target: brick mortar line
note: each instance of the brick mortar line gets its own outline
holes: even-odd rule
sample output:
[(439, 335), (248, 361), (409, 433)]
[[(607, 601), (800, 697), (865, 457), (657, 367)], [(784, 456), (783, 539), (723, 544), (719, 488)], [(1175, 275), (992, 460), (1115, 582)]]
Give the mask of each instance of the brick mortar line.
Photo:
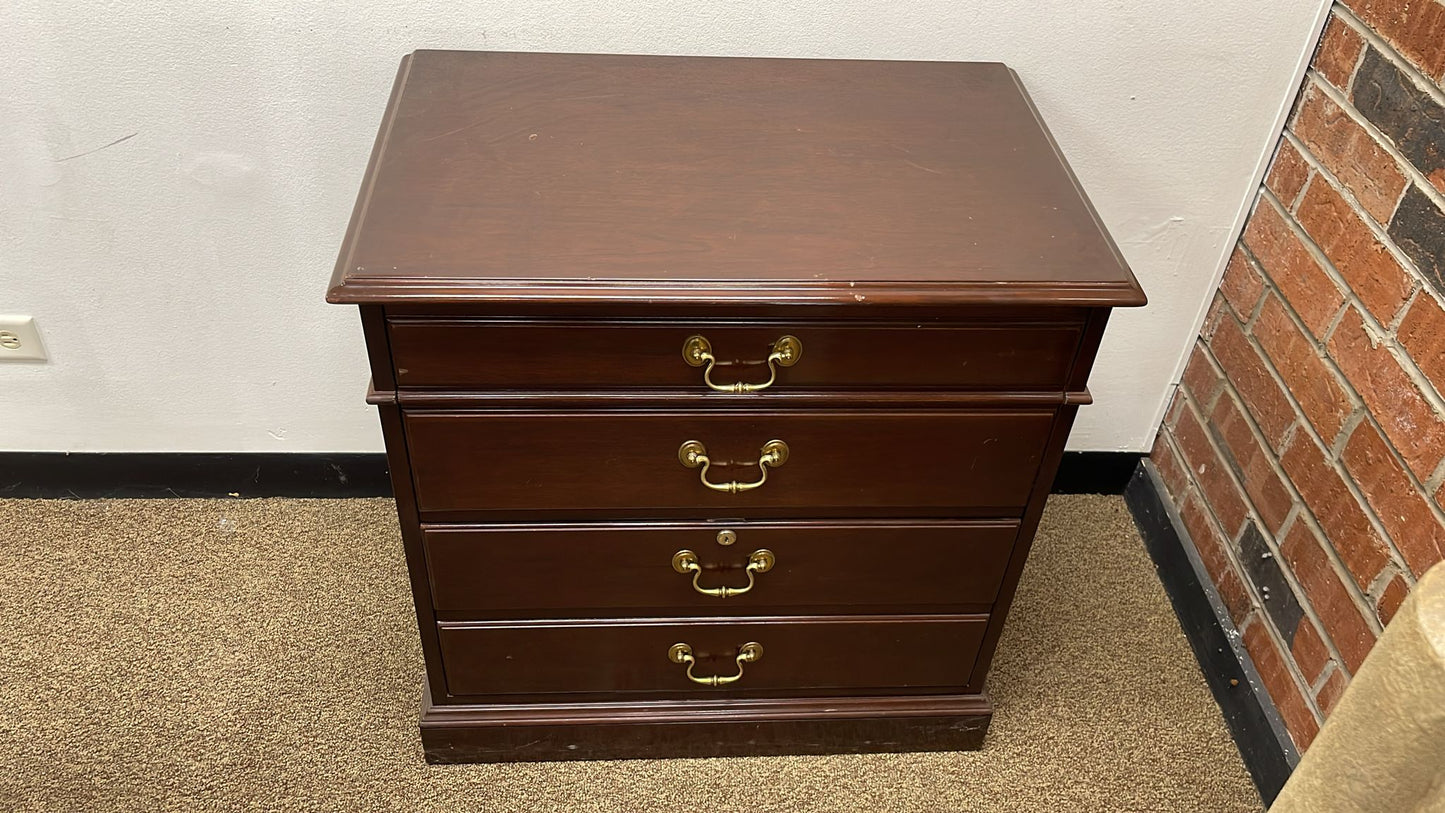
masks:
[[(1234, 397), (1241, 408), (1239, 412), (1243, 416), (1255, 442), (1263, 449), (1270, 467), (1289, 493), (1292, 503), (1301, 515), (1308, 517), (1312, 526), (1320, 532), (1320, 537), (1329, 540), (1312, 511), (1280, 462), (1285, 445), (1281, 444), (1281, 451), (1277, 454), (1271, 451), (1253, 415), (1244, 407), (1244, 400), (1228, 376), (1222, 376), (1223, 386)], [(1329, 560), (1349, 593), (1363, 613), (1366, 623), (1378, 634), (1377, 621), (1374, 616), (1373, 605), (1358, 587), (1353, 576), (1340, 558), (1333, 544), (1324, 545)], [(1267, 524), (1254, 508), (1253, 502), (1230, 466), (1225, 466), (1226, 470), (1253, 516), (1258, 519), (1257, 526), (1281, 562), (1285, 562), (1278, 545)], [(1208, 428), (1209, 422), (1196, 408), (1192, 395), (1186, 391), (1185, 406), (1197, 415), (1202, 426)], [(1208, 359), (1222, 370), (1208, 343), (1200, 342)], [(1212, 433), (1206, 432), (1211, 446), (1223, 461), (1230, 459), (1221, 453)], [(1285, 387), (1286, 397), (1298, 416), (1304, 417), (1297, 402)], [(1297, 596), (1305, 599), (1303, 603), (1308, 604), (1308, 598), (1302, 589), (1296, 589)], [(1267, 364), (1267, 370), (1277, 381), (1277, 375), (1272, 366)], [(1374, 520), (1373, 515), (1365, 505), (1367, 519)], [(1306, 418), (1301, 422), (1313, 437)], [(1285, 523), (1280, 527), (1282, 532), (1288, 529), (1291, 523)], [(1382, 535), (1388, 544), (1391, 540), (1388, 535)], [(1290, 572), (1291, 582), (1294, 575)]]
[[(1352, 94), (1354, 84), (1360, 68), (1369, 52), (1371, 45), (1362, 35), (1362, 45), (1361, 50), (1346, 80), (1346, 85), (1342, 90), (1348, 94)], [(1356, 30), (1337, 13), (1338, 9), (1344, 8), (1346, 12), (1350, 11), (1340, 3), (1336, 2), (1332, 6), (1332, 14), (1344, 24), (1347, 29)]]
[[(1264, 603), (1263, 598), (1243, 567), (1235, 550), (1235, 541), (1222, 528), (1204, 491), (1196, 479), (1193, 467), (1176, 442), (1171, 431), (1165, 431), (1167, 441), (1190, 482), (1180, 506), (1187, 502), (1190, 491), (1197, 494), (1204, 509), (1206, 522), (1225, 540), (1225, 555), (1250, 598), (1251, 614), (1258, 616), (1279, 653), (1291, 678), (1304, 697), (1308, 708), (1321, 724), (1324, 718), (1310, 688), (1310, 684), (1301, 671), (1290, 646), (1286, 645)], [(1303, 588), (1296, 581), (1276, 543), (1267, 530), (1263, 530), (1262, 535), (1271, 554), (1279, 565), (1306, 617), (1317, 619), (1314, 608)], [(1246, 495), (1242, 500), (1255, 523), (1261, 529), (1266, 527)], [(1323, 641), (1332, 657), (1344, 662), (1342, 657), (1335, 648), (1333, 637), (1326, 634)], [(1186, 409), (1199, 418), (1192, 396), (1187, 390), (1181, 390)], [(1225, 460), (1206, 428), (1206, 441), (1215, 455)], [(1234, 486), (1240, 488), (1227, 464), (1224, 469)], [(1237, 631), (1242, 646), (1243, 630), (1242, 626)], [(1200, 419), (1201, 425), (1208, 427), (1207, 421)], [(1321, 622), (1319, 628), (1328, 630)]]
[[(1435, 188), (1422, 171), (1400, 152), (1391, 139), (1360, 113), (1341, 93), (1311, 67), (1307, 72), (1307, 78), (1369, 134), (1402, 168), (1407, 178), (1440, 208), (1445, 209), (1445, 195)], [(1441, 101), (1441, 105), (1445, 107), (1445, 101)]]
[[(1327, 464), (1345, 484), (1347, 490), (1359, 505), (1366, 519), (1385, 544), (1392, 559), (1388, 564), (1397, 564), (1405, 562), (1397, 543), (1385, 528), (1352, 476), (1332, 453), (1334, 442), (1328, 443), (1316, 432), (1302, 406), (1276, 368), (1272, 360), (1252, 334), (1244, 333), (1246, 341), (1258, 356), (1265, 370), (1284, 395), (1297, 417), (1293, 431), (1272, 457), (1272, 463), (1299, 503), (1314, 519), (1314, 526), (1322, 531), (1322, 527), (1282, 465), (1282, 457), (1297, 441), (1301, 431), (1316, 442), (1324, 451)], [(1329, 546), (1343, 573), (1345, 583), (1359, 594), (1360, 604), (1367, 609), (1366, 620), (1374, 627), (1373, 604), (1366, 593), (1359, 589), (1353, 574), (1338, 556), (1331, 541)], [(1276, 288), (1272, 279), (1265, 276), (1266, 288), (1284, 302), (1286, 313), (1307, 336), (1307, 332), (1281, 292)], [(1344, 390), (1354, 406), (1351, 416), (1357, 412), (1369, 418), (1369, 411), (1352, 387), (1344, 386)], [(1257, 441), (1263, 441), (1264, 437), (1253, 415), (1246, 409), (1241, 409)], [(1334, 366), (1333, 360), (1326, 355), (1322, 358), (1330, 372), (1340, 379), (1345, 378)], [(1225, 386), (1235, 393), (1242, 407), (1245, 401), (1226, 375)], [(1217, 364), (1211, 347), (1206, 344), (1208, 355)], [(1269, 443), (1263, 443), (1263, 448), (1269, 449)], [(1320, 533), (1328, 541), (1330, 535)], [(1372, 579), (1379, 574), (1371, 574)]]
[(1317, 696), (1320, 691), (1327, 685), (1329, 678), (1333, 676), (1334, 672), (1340, 669), (1339, 665), (1333, 662), (1329, 662), (1321, 671), (1320, 675), (1312, 687), (1312, 692)]
[(1405, 300), (1392, 317), (1390, 323), (1386, 326), (1391, 335), (1398, 336), (1398, 332), (1404, 320), (1424, 289), (1429, 286), (1416, 284), (1412, 289)]
[(1328, 453), (1332, 459), (1341, 459), (1350, 438), (1361, 423), (1365, 422), (1369, 413), (1367, 408), (1360, 406), (1351, 412), (1346, 418), (1331, 445), (1326, 447)]
[[(1313, 515), (1301, 502), (1302, 508), (1296, 521), (1305, 524), (1314, 534), (1328, 542), (1328, 536)], [(1368, 627), (1377, 640), (1383, 631), (1383, 627), (1379, 624), (1375, 615), (1373, 603), (1367, 607), (1363, 617)], [(1352, 579), (1347, 577), (1342, 581), (1353, 596), (1355, 592)], [(1333, 642), (1333, 634), (1322, 619), (1319, 626)], [(1345, 666), (1345, 662), (1342, 657), (1338, 662), (1341, 668), (1349, 675), (1349, 671)], [(1335, 552), (1334, 546), (1326, 544), (1325, 549), (1331, 554)]]
[[(1399, 344), (1396, 336), (1377, 320), (1343, 278), (1330, 259), (1291, 214), (1284, 210), (1271, 191), (1262, 187), (1259, 194), (1274, 206), (1289, 227), (1345, 296), (1347, 306), (1353, 304), (1367, 331), (1372, 347), (1382, 347), (1393, 358), (1420, 392), (1436, 418), (1445, 421), (1445, 400), (1437, 390), (1435, 384), (1416, 364)], [(1326, 345), (1338, 326), (1336, 321), (1321, 339), (1321, 345)], [(1330, 358), (1326, 347), (1325, 357)], [(1293, 314), (1293, 306), (1287, 309)], [(1282, 294), (1281, 299), (1289, 303)]]
[[(1303, 517), (1303, 511), (1305, 511), (1305, 503), (1301, 500), (1289, 507), (1289, 513), (1285, 514), (1285, 521), (1279, 524), (1279, 533), (1273, 535), (1280, 539), (1286, 539), (1289, 535), (1290, 531), (1295, 530), (1295, 523), (1305, 523), (1307, 527), (1309, 523)], [(1321, 622), (1321, 627), (1324, 627), (1324, 622)]]
[[(1356, 408), (1362, 408), (1369, 414), (1369, 409), (1353, 384), (1338, 366), (1335, 360), (1330, 354), (1327, 347), (1328, 341), (1352, 306), (1366, 319), (1373, 320), (1368, 311), (1353, 290), (1346, 284), (1343, 288), (1345, 300), (1327, 325), (1321, 340), (1314, 340), (1312, 333), (1298, 314), (1291, 301), (1279, 288), (1260, 262), (1257, 266), (1265, 287), (1274, 292), (1283, 305), (1286, 312), (1306, 339), (1316, 351), (1316, 355), (1324, 362), (1327, 369), (1333, 374)], [(1331, 262), (1292, 217), (1285, 218), (1285, 222), (1291, 227), (1302, 240), (1309, 252), (1328, 266), (1327, 271), (1338, 273)], [(1415, 477), (1412, 471), (1386, 435), (1381, 429), (1380, 434), (1413, 484), (1420, 487), (1423, 495), (1426, 483)], [(1404, 307), (1400, 309), (1404, 312), (1424, 288), (1415, 289)], [(1420, 371), (1420, 377), (1428, 386), (1426, 391), (1433, 390), (1434, 384)], [(1272, 198), (1277, 208), (1282, 208), (1270, 192), (1262, 188), (1261, 193)], [(1370, 414), (1372, 425), (1380, 429), (1372, 414)], [(1443, 457), (1438, 467), (1445, 467), (1445, 457)], [(1445, 521), (1445, 513), (1437, 510), (1443, 521)], [(1395, 315), (1400, 320), (1404, 319), (1400, 312)], [(1269, 366), (1273, 371), (1273, 364), (1271, 360)], [(1408, 360), (1412, 367), (1414, 360)], [(1434, 509), (1433, 501), (1426, 500), (1431, 503)], [(1382, 325), (1380, 332), (1384, 332)], [(1407, 369), (1407, 374), (1411, 371)], [(1343, 283), (1342, 279), (1338, 282)]]
[[(1236, 549), (1237, 541), (1222, 531), (1213, 505), (1209, 502), (1192, 466), (1170, 430), (1165, 436), (1172, 452), (1181, 463), (1191, 484), (1186, 491), (1197, 494), (1205, 511), (1207, 521), (1226, 541), (1225, 554), (1237, 577), (1246, 590), (1251, 604), (1251, 614), (1259, 616), (1286, 664), (1292, 678), (1305, 696), (1309, 707), (1322, 723), (1324, 716), (1315, 702), (1312, 689), (1299, 667), (1291, 647), (1286, 645), (1276, 627), (1261, 593), (1249, 576)], [(1224, 465), (1224, 471), (1244, 504), (1253, 524), (1260, 533), (1297, 601), (1305, 618), (1325, 632), (1321, 637), (1333, 663), (1343, 664), (1344, 660), (1329, 630), (1283, 555), (1275, 538), (1236, 478), (1231, 466)], [(1208, 423), (1200, 413), (1192, 395), (1186, 391), (1182, 392), (1185, 407), (1206, 429), (1206, 440), (1212, 453), (1221, 461), (1226, 459), (1211, 433), (1207, 429)], [(1291, 509), (1292, 515), (1299, 511), (1302, 502), (1296, 499)]]
[[(1363, 400), (1354, 386), (1338, 367), (1328, 350), (1328, 342), (1351, 307), (1355, 308), (1368, 328), (1372, 323), (1381, 335), (1380, 341), (1425, 398), (1434, 413), (1440, 413), (1441, 407), (1430, 398), (1438, 394), (1434, 384), (1399, 345), (1391, 329), (1387, 330), (1376, 322), (1350, 286), (1344, 285), (1345, 300), (1331, 320), (1319, 341), (1315, 341), (1292, 304), (1260, 264), (1259, 269), (1266, 286), (1274, 290), (1292, 319), (1315, 348), (1351, 399), (1363, 405)], [(1371, 413), (1371, 422), (1413, 485), (1418, 489), (1433, 513), (1445, 523), (1445, 514), (1435, 502), (1432, 496), (1445, 479), (1445, 455), (1433, 468), (1430, 475), (1421, 480)], [(1298, 223), (1291, 216), (1284, 218), (1311, 254), (1324, 263), (1327, 276), (1334, 278), (1338, 271)], [(1429, 286), (1418, 286), (1407, 303), (1392, 318), (1392, 327), (1398, 327), (1421, 292), (1430, 290)], [(1261, 195), (1270, 197), (1279, 209), (1279, 204), (1269, 191), (1262, 188)], [(1370, 337), (1372, 344), (1376, 344), (1374, 337)]]
[(1300, 518), (1303, 510), (1303, 505), (1302, 501), (1297, 501), (1291, 505), (1291, 510), (1287, 512), (1285, 520), (1281, 524), (1280, 530), (1276, 537), (1281, 538), (1286, 538), (1293, 528), (1293, 525), (1297, 522), (1305, 522)]
[(1445, 481), (1445, 456), (1432, 472), (1428, 478), (1420, 483), (1428, 490), (1424, 492), (1427, 496), (1426, 502), (1434, 507), (1435, 500), (1428, 495), (1435, 495)]
[[(1325, 448), (1327, 461), (1346, 484), (1347, 489), (1360, 505), (1368, 521), (1385, 542), (1392, 557), (1391, 563), (1400, 567), (1408, 583), (1413, 587), (1414, 577), (1399, 549), (1399, 542), (1386, 531), (1377, 514), (1342, 461), (1342, 454), (1350, 435), (1361, 422), (1368, 422), (1379, 435), (1392, 458), (1422, 499), (1437, 522), (1445, 526), (1445, 513), (1432, 497), (1434, 490), (1418, 478), (1391, 441), (1354, 386), (1338, 367), (1325, 348), (1316, 343), (1291, 303), (1262, 265), (1260, 270), (1264, 288), (1279, 299), (1285, 312), (1351, 401), (1352, 410), (1337, 435), (1329, 444), (1315, 431), (1298, 399), (1279, 373), (1274, 363), (1252, 333), (1245, 333), (1246, 340), (1259, 356), (1266, 371), (1283, 393), (1298, 417), (1293, 433), (1303, 431)], [(1291, 434), (1280, 444), (1279, 459), (1297, 439)], [(1445, 477), (1445, 457), (1429, 478)], [(1260, 440), (1264, 436), (1257, 428), (1254, 416), (1242, 409)], [(1222, 370), (1208, 343), (1201, 340), (1211, 361)], [(1280, 464), (1277, 469), (1298, 496), (1293, 483)], [(1373, 627), (1374, 612), (1371, 604), (1366, 617)], [(1238, 393), (1227, 376), (1222, 376), (1227, 388)], [(1353, 585), (1354, 577), (1344, 568), (1347, 584)], [(1350, 307), (1346, 301), (1337, 317)]]
[[(1265, 186), (1259, 189), (1260, 204), (1273, 206), (1284, 222), (1326, 276), (1344, 297), (1344, 308), (1355, 303), (1368, 319), (1373, 320), (1364, 307), (1357, 294), (1337, 269), (1333, 262), (1304, 230), (1295, 217)], [(1330, 321), (1320, 339), (1320, 343), (1327, 343), (1341, 314), (1337, 313)], [(1294, 314), (1294, 308), (1287, 298), (1282, 295), (1281, 299), (1289, 305), (1290, 312)], [(1306, 326), (1305, 331), (1307, 336), (1314, 336), (1313, 331)], [(1264, 277), (1273, 283), (1272, 278), (1267, 272)]]
[[(1262, 264), (1249, 246), (1245, 244), (1241, 236), (1235, 247), (1245, 259), (1247, 264), (1252, 268), (1262, 281), (1268, 276)], [(1251, 309), (1251, 322), (1262, 309), (1264, 299), (1262, 295)]]
[[(1278, 452), (1274, 452), (1276, 458), (1280, 463), (1280, 469), (1283, 473), (1283, 457), (1295, 444), (1300, 433), (1301, 424), (1307, 423), (1308, 419), (1302, 415), (1301, 408), (1286, 396), (1287, 401), (1296, 414), (1294, 420), (1281, 435)], [(1281, 386), (1273, 374), (1272, 369), (1266, 366), (1266, 374), (1271, 376), (1277, 386)], [(1262, 351), (1254, 344), (1250, 342), (1252, 351), (1258, 354)], [(1302, 504), (1303, 498), (1301, 493), (1300, 498)], [(1288, 392), (1288, 388), (1284, 387), (1285, 391)], [(1245, 336), (1248, 343), (1249, 337)], [(1286, 479), (1289, 479), (1286, 471)]]
[[(1306, 160), (1307, 175), (1299, 190), (1285, 208), (1293, 214), (1297, 211), (1305, 196), (1306, 191), (1318, 172), (1314, 163), (1302, 156), (1302, 160)], [(1299, 142), (1286, 137), (1291, 133), (1287, 127), (1281, 134), (1282, 140), (1289, 141), (1295, 148), (1297, 152), (1301, 152)], [(1282, 204), (1287, 203), (1282, 200)]]
[[(1212, 373), (1214, 373), (1221, 384), (1218, 389), (1207, 405), (1208, 409), (1212, 410), (1217, 404), (1225, 389), (1222, 384), (1227, 379), (1227, 375), (1219, 365), (1211, 352), (1205, 352), (1204, 358)], [(1206, 405), (1202, 404), (1195, 393), (1186, 391), (1187, 394), (1203, 414)], [(1207, 351), (1208, 342), (1202, 339), (1198, 340), (1204, 343)]]
[[(1351, 297), (1347, 296), (1338, 308), (1325, 327), (1322, 337), (1318, 344), (1322, 350), (1321, 355), (1328, 358), (1327, 345), (1329, 340), (1335, 333), (1347, 314), (1355, 304)], [(1344, 378), (1343, 373), (1339, 373), (1339, 377)], [(1294, 310), (1288, 305), (1289, 310)], [(1314, 343), (1313, 339), (1309, 340)]]
[[(1398, 51), (1396, 47), (1358, 18), (1352, 10), (1340, 2), (1334, 2), (1331, 11), (1363, 38), (1368, 46), (1372, 46), (1410, 78), (1412, 82), (1429, 95), (1438, 103), (1445, 107), (1445, 90), (1440, 87), (1437, 78), (1431, 77)], [(1423, 0), (1428, 3), (1433, 0)]]
[[(1300, 152), (1302, 158), (1314, 169), (1311, 179), (1322, 179), (1341, 196), (1386, 250), (1405, 270), (1414, 283), (1418, 285), (1425, 281), (1424, 275), (1413, 260), (1399, 248), (1385, 226), (1378, 223), (1363, 206), (1356, 195), (1333, 174), (1291, 130), (1287, 129), (1282, 135)], [(1401, 200), (1412, 186), (1407, 182), (1401, 192)], [(1303, 190), (1300, 196), (1301, 202), (1306, 194)], [(1322, 80), (1315, 83), (1322, 84)]]
[[(1413, 183), (1406, 183), (1402, 188), (1391, 208), (1389, 218), (1392, 223), (1394, 217), (1398, 212), (1401, 205), (1409, 194), (1410, 190), (1417, 186)], [(1362, 208), (1359, 212), (1369, 215)]]
[[(1299, 55), (1291, 69), (1291, 83), (1296, 89), (1291, 95), (1281, 100), (1270, 128), (1269, 138), (1261, 145), (1259, 157), (1251, 172), (1250, 195), (1267, 180), (1274, 149), (1278, 147), (1279, 135), (1287, 126), (1318, 42), (1329, 16), (1329, 6), (1324, 6), (1317, 9), (1311, 24), (1311, 33), (1315, 40), (1315, 49)], [(1247, 196), (1239, 202), (1228, 230), (1229, 240), (1221, 245), (1222, 251), (1211, 270), (1210, 285), (1214, 296), (1203, 299), (1191, 320), (1191, 334), (1196, 337), (1203, 333), (1203, 326), (1207, 324), (1213, 299), (1218, 297), (1218, 288), (1227, 268), (1230, 246), (1237, 244), (1252, 211), (1253, 197)], [(1187, 364), (1191, 344), (1186, 343), (1170, 374), (1169, 386), (1177, 385)], [(1157, 426), (1163, 423), (1169, 413), (1170, 400), (1166, 397), (1161, 399), (1154, 412), (1152, 425)]]
[[(1382, 596), (1384, 590), (1397, 574), (1404, 577), (1404, 571), (1398, 571), (1388, 567), (1381, 570), (1371, 585), (1371, 592), (1379, 592)], [(1413, 588), (1414, 584), (1409, 584), (1409, 578), (1405, 577), (1410, 588)]]

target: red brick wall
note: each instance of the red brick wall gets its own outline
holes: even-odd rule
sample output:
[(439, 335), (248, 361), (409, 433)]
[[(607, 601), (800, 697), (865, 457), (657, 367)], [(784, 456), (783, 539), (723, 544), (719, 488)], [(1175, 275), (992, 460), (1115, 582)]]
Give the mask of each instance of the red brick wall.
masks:
[(1151, 456), (1293, 739), (1304, 750), (1417, 577), (1445, 553), (1445, 260), (1445, 5), (1435, 0), (1353, 0), (1336, 4), (1241, 239), (1236, 247)]

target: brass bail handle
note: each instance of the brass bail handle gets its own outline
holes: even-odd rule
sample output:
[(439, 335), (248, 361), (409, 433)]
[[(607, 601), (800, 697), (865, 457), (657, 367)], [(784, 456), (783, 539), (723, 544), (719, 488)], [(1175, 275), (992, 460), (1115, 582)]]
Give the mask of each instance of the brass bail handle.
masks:
[(694, 367), (705, 366), (704, 382), (710, 389), (721, 392), (744, 393), (758, 392), (771, 386), (776, 382), (778, 366), (790, 367), (797, 363), (802, 353), (801, 341), (793, 335), (785, 335), (774, 341), (764, 362), (769, 368), (769, 379), (760, 383), (737, 382), (732, 384), (719, 384), (713, 381), (711, 375), (717, 362), (709, 340), (702, 335), (693, 335), (686, 339), (683, 346), (683, 355), (687, 364)]
[(679, 642), (671, 646), (668, 651), (668, 658), (671, 662), (686, 666), (686, 675), (691, 682), (714, 687), (734, 683), (742, 678), (745, 663), (755, 663), (763, 658), (763, 649), (760, 643), (754, 642), (745, 643), (739, 647), (735, 660), (737, 667), (737, 674), (728, 676), (714, 676), (700, 677), (693, 674), (693, 670), (696, 664), (692, 649), (688, 643)]
[(672, 566), (675, 571), (684, 575), (691, 573), (693, 589), (700, 594), (713, 597), (724, 598), (745, 594), (752, 590), (756, 582), (756, 574), (765, 573), (772, 569), (776, 561), (775, 555), (768, 549), (759, 549), (750, 554), (745, 569), (747, 576), (747, 583), (745, 587), (735, 588), (726, 586), (710, 588), (701, 587), (699, 582), (703, 572), (696, 553), (687, 549), (676, 551), (672, 559)]
[(755, 464), (759, 467), (761, 474), (758, 480), (751, 482), (732, 481), (724, 483), (715, 483), (708, 480), (707, 475), (712, 463), (705, 447), (699, 440), (687, 440), (679, 447), (678, 458), (682, 465), (688, 468), (700, 468), (699, 477), (704, 486), (712, 490), (728, 493), (737, 493), (758, 488), (766, 482), (769, 468), (781, 467), (788, 459), (789, 449), (786, 443), (781, 440), (775, 439), (767, 442), (761, 447), (759, 458)]

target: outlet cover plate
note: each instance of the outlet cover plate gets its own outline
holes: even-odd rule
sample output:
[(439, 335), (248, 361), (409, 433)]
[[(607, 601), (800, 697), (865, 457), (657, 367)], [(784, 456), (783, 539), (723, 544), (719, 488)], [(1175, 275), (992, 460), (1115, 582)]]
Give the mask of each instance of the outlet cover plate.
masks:
[(47, 357), (38, 328), (33, 317), (25, 315), (0, 314), (0, 362), (9, 361), (45, 361)]

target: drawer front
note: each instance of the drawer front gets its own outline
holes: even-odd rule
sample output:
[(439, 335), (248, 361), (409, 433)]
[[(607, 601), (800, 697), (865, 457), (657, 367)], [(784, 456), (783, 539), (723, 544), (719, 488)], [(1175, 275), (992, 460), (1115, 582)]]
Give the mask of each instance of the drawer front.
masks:
[(835, 523), (629, 524), (560, 526), (431, 526), (423, 533), (435, 607), (440, 611), (478, 616), (549, 611), (616, 615), (619, 611), (718, 615), (775, 608), (784, 613), (867, 607), (879, 609), (991, 604), (997, 594), (1018, 528), (1016, 520), (962, 522)]
[[(772, 373), (766, 361), (781, 336), (795, 337), (800, 353), (778, 365), (772, 391), (832, 389), (948, 389), (1063, 390), (1080, 336), (1080, 324), (1059, 323), (940, 326), (815, 326), (781, 323), (776, 327), (693, 324), (532, 324), (517, 322), (398, 319), (388, 325), (398, 387), (494, 390), (593, 390), (655, 388), (707, 390), (704, 373), (718, 386), (765, 383)], [(694, 335), (705, 338), (717, 365), (709, 372), (703, 359), (685, 356), (684, 347)]]
[[(667, 619), (644, 622), (561, 622), (553, 624), (440, 624), (439, 637), (448, 688), (453, 695), (590, 693), (628, 692), (708, 697), (723, 693), (826, 693), (881, 689), (925, 689), (963, 686), (967, 683), (987, 625), (987, 615), (959, 616), (733, 619), (704, 621)], [(715, 686), (697, 683), (687, 678), (687, 664), (670, 655), (675, 644), (686, 644), (693, 658), (692, 673), (696, 678), (731, 677), (739, 673), (737, 657), (746, 643), (760, 644), (762, 657), (742, 664), (742, 678)]]
[(550, 512), (595, 518), (606, 516), (740, 516), (742, 511), (767, 512), (774, 516), (961, 515), (1013, 516), (1024, 507), (1043, 455), (1054, 414), (1051, 410), (916, 412), (576, 412), (558, 413), (406, 411), (405, 424), (418, 503), (423, 512), (487, 513)]

